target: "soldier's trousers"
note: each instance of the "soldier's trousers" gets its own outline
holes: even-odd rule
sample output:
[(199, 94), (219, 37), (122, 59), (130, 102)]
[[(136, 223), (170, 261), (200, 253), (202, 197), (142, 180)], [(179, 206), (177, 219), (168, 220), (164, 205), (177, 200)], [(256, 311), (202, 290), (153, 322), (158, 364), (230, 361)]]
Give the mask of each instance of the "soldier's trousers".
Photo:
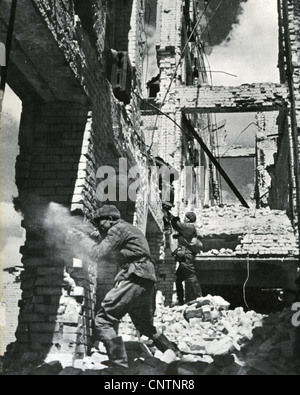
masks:
[(197, 298), (202, 297), (202, 290), (197, 277), (194, 265), (192, 261), (187, 259), (186, 262), (181, 262), (176, 272), (176, 287), (177, 297), (180, 305), (184, 305), (184, 295), (183, 282), (184, 280), (188, 289), (186, 293), (188, 296), (185, 301), (186, 302), (197, 299)]
[(133, 323), (140, 334), (152, 338), (157, 332), (153, 324), (153, 320), (155, 311), (155, 307), (156, 287), (154, 282), (149, 280), (143, 279), (133, 274), (129, 279), (117, 283), (113, 289), (106, 295), (101, 305), (101, 309), (96, 315), (94, 323), (95, 327), (95, 334), (96, 340), (104, 342), (108, 340), (114, 339), (117, 335), (118, 326), (121, 319), (127, 314), (129, 314)]

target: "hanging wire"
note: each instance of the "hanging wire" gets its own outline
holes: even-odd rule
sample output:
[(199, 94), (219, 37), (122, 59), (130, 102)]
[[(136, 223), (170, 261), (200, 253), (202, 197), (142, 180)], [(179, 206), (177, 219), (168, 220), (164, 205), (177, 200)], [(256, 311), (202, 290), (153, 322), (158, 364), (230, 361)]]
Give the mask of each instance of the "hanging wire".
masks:
[[(185, 52), (189, 44), (189, 43), (197, 29), (201, 21), (201, 20), (209, 6), (209, 2), (208, 1), (204, 9), (204, 10), (199, 18), (192, 31), (186, 42), (179, 59), (175, 68), (175, 70), (171, 78), (168, 88), (160, 106), (162, 108), (170, 91), (172, 84), (177, 74), (178, 69), (185, 54)], [(154, 139), (155, 129), (157, 125), (158, 119), (159, 116), (157, 115), (154, 126), (154, 129), (152, 133), (151, 142), (149, 149), (150, 152), (151, 150), (153, 145)], [(210, 19), (208, 23), (209, 24), (213, 18), (216, 12), (224, 0), (221, 0), (221, 2), (217, 8), (213, 15)]]
[[(220, 70), (210, 70), (210, 73), (219, 73), (224, 74), (237, 78), (238, 76), (234, 74), (224, 71)], [(199, 71), (206, 71), (204, 68), (204, 70), (200, 69)]]
[(222, 157), (223, 159), (226, 154), (234, 145), (244, 132), (252, 125), (254, 125), (261, 130), (262, 130), (264, 129), (257, 124), (258, 123), (252, 122), (246, 127), (246, 128), (242, 130), (238, 136), (234, 141), (227, 149), (223, 154)]
[[(217, 174), (217, 178), (219, 186), (219, 198), (220, 202), (218, 203), (223, 203), (222, 186), (222, 178), (219, 172)], [(218, 133), (219, 135), (218, 128), (216, 131), (216, 145), (215, 149), (217, 154), (217, 157), (220, 164), (219, 138)], [(207, 63), (211, 81), (211, 85), (214, 86), (213, 76), (211, 70), (210, 61), (209, 63), (208, 57), (205, 51), (205, 47), (204, 49), (204, 53)], [(208, 39), (210, 46), (211, 44), (211, 39), (210, 30), (208, 26)], [(215, 126), (217, 123), (217, 118), (215, 112), (213, 115)]]
[(161, 115), (165, 116), (166, 117), (171, 121), (173, 122), (175, 126), (179, 128), (186, 136), (190, 138), (191, 137), (189, 133), (174, 120), (171, 116), (164, 112), (160, 109), (153, 105), (144, 98), (135, 92), (132, 93), (138, 98), (138, 99), (142, 101), (157, 112)]
[[(212, 72), (209, 60), (205, 50), (205, 48), (202, 42), (201, 43), (201, 38), (202, 37), (198, 36), (196, 38), (198, 55), (199, 54), (203, 59), (203, 63), (205, 57), (207, 65), (205, 68), (206, 73), (208, 71), (209, 77), (210, 75), (211, 86), (214, 86)], [(215, 141), (215, 136), (213, 134), (214, 131), (212, 127), (211, 134), (211, 142), (213, 149), (217, 154), (218, 160), (220, 163), (219, 141), (218, 135), (218, 131), (216, 128), (216, 139)], [(221, 176), (218, 172), (216, 175), (218, 184), (219, 186), (219, 198), (218, 204), (223, 203), (222, 182), (222, 178)], [(211, 44), (211, 38), (209, 28), (209, 26), (207, 26), (209, 44)], [(217, 123), (216, 114), (213, 114), (213, 124), (217, 126)], [(208, 127), (212, 126), (209, 123)], [(229, 73), (224, 72), (224, 73), (229, 74)], [(200, 34), (203, 35), (203, 32)]]
[[(208, 1), (203, 12), (199, 18), (192, 31), (186, 42), (176, 66), (175, 70), (173, 74), (166, 93), (162, 102), (161, 106), (163, 106), (167, 97), (167, 96), (170, 91), (173, 82), (176, 76), (178, 69), (185, 54), (185, 52), (189, 44), (189, 43), (197, 29), (200, 23), (202, 18), (204, 15), (209, 5)], [(211, 22), (216, 12), (221, 4), (224, 0), (221, 0), (221, 2), (217, 9), (214, 13), (212, 17), (210, 19), (206, 27), (203, 32), (204, 33), (207, 27)]]
[(250, 308), (247, 302), (246, 289), (248, 283), (250, 278), (250, 265), (249, 252), (247, 255), (247, 278), (243, 286), (243, 296), (244, 302), (249, 311), (250, 311)]

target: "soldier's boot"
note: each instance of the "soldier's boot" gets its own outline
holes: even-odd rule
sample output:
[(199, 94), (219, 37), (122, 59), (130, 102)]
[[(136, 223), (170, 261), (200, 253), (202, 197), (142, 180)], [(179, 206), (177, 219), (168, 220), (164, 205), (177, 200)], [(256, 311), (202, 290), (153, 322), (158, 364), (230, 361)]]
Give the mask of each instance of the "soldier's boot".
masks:
[(203, 296), (202, 289), (200, 285), (196, 276), (194, 277), (193, 277), (186, 279), (186, 287), (189, 288), (192, 294), (192, 300), (194, 300)]
[(128, 368), (128, 359), (126, 349), (122, 337), (117, 337), (109, 340), (105, 340), (104, 344), (108, 354), (109, 360), (109, 364), (112, 366), (118, 366)]
[(178, 280), (176, 282), (176, 289), (177, 297), (179, 305), (184, 305), (184, 290), (182, 281)]
[(177, 357), (181, 358), (182, 356), (181, 352), (180, 351), (177, 346), (170, 341), (164, 334), (159, 334), (161, 335), (154, 335), (152, 339), (154, 344), (158, 349), (159, 350), (164, 353), (168, 350), (172, 350), (176, 355)]

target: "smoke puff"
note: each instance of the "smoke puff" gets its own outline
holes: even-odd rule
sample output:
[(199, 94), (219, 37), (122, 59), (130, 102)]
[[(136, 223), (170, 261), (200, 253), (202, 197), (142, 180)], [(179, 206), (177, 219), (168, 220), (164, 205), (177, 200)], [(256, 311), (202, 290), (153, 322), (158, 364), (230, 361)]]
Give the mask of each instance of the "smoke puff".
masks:
[(212, 47), (219, 45), (228, 38), (234, 26), (239, 23), (239, 19), (243, 12), (243, 3), (245, 3), (249, 0), (229, 0), (223, 1), (220, 6), (220, 0), (210, 0), (207, 8), (205, 11), (206, 2), (202, 1), (198, 2), (198, 17), (201, 18), (199, 34), (205, 30), (205, 32), (202, 39)]
[[(82, 217), (78, 216), (74, 216), (70, 213), (69, 209), (61, 205), (54, 203), (50, 203), (44, 217), (43, 223), (46, 233), (46, 242), (48, 247), (52, 250), (55, 257), (70, 263), (73, 258), (77, 258), (87, 260), (90, 255), (93, 242), (88, 235), (90, 233), (94, 230), (91, 224), (84, 221)], [(81, 238), (73, 231), (75, 230), (79, 230), (88, 234), (82, 238)]]

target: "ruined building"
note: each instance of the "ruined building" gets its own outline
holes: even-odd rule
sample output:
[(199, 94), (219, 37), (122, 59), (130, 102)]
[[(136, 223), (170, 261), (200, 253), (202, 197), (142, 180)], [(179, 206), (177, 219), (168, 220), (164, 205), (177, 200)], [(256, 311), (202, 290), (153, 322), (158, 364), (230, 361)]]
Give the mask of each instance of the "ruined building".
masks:
[[(172, 303), (175, 266), (171, 253), (174, 241), (165, 233), (163, 204), (169, 204), (175, 214), (181, 214), (187, 209), (196, 211), (203, 222), (205, 253), (198, 258), (197, 267), (204, 284), (213, 285), (228, 283), (241, 284), (246, 277), (249, 260), (256, 265), (256, 277), (262, 287), (291, 287), (296, 277), (299, 253), (297, 239), (298, 232), (299, 182), (298, 130), (300, 121), (299, 86), (300, 82), (299, 37), (300, 7), (296, 0), (279, 0), (280, 53), (279, 60), (281, 83), (252, 84), (234, 87), (213, 87), (209, 85), (204, 61), (203, 40), (197, 21), (205, 6), (206, 1), (172, 0), (126, 0), (122, 1), (78, 0), (18, 0), (15, 16), (11, 0), (0, 0), (1, 42), (13, 34), (7, 76), (1, 68), (1, 75), (22, 101), (23, 108), (19, 136), (20, 153), (16, 165), (16, 183), (19, 191), (18, 204), (24, 217), (22, 224), (26, 231), (26, 244), (21, 248), (23, 268), (20, 279), (22, 293), (15, 342), (9, 347), (9, 354), (20, 361), (59, 360), (68, 367), (87, 355), (92, 343), (92, 322), (95, 305), (112, 286), (116, 268), (103, 262), (99, 266), (88, 259), (85, 251), (79, 251), (67, 240), (68, 231), (82, 219), (88, 222), (92, 210), (99, 205), (98, 185), (104, 180), (103, 166), (109, 166), (117, 182), (126, 171), (119, 159), (127, 159), (128, 169), (138, 165), (141, 180), (135, 200), (119, 199), (122, 183), (117, 183), (114, 203), (118, 206), (124, 219), (135, 224), (146, 234), (157, 269), (158, 289), (162, 291), (168, 304)], [(277, 212), (271, 212), (267, 227), (252, 224), (266, 218), (259, 198), (256, 206), (263, 211), (251, 209), (233, 184), (231, 188), (244, 208), (228, 209), (220, 206), (220, 175), (229, 181), (217, 159), (217, 146), (214, 137), (214, 113), (255, 112), (262, 131), (268, 125), (266, 112), (277, 111), (279, 136), (271, 148), (277, 152), (273, 163), (266, 162), (266, 137), (264, 133), (257, 138), (257, 180), (261, 179), (263, 172), (269, 171), (272, 179), (267, 190), (265, 184), (257, 182), (258, 197), (268, 194), (267, 204)], [(159, 74), (147, 82), (147, 39), (145, 28), (149, 20), (149, 5), (155, 14), (157, 69)], [(165, 201), (160, 176), (162, 166), (173, 174), (170, 187), (172, 199)], [(233, 228), (224, 230), (219, 228), (221, 218), (232, 224)], [(249, 217), (247, 228), (233, 220)], [(275, 216), (281, 216), (278, 226)]]

